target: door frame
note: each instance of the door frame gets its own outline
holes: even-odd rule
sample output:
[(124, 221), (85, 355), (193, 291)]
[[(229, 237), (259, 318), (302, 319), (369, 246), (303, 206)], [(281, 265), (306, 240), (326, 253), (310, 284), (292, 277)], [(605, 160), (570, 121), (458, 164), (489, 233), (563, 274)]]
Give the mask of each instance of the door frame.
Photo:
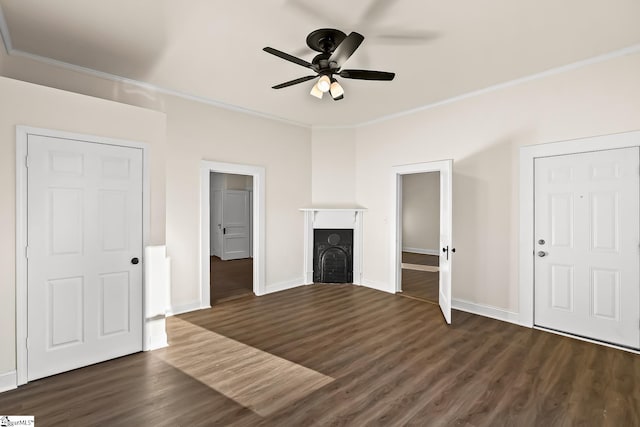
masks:
[(252, 209), (253, 217), (252, 231), (253, 245), (253, 291), (256, 296), (260, 296), (266, 294), (265, 283), (265, 238), (266, 234), (265, 203), (265, 178), (266, 172), (265, 167), (230, 163), (202, 160), (200, 167), (201, 198), (200, 233), (201, 244), (200, 249), (200, 278), (201, 282), (200, 299), (201, 308), (210, 308), (210, 179), (210, 172), (230, 174), (247, 175), (253, 177), (253, 186), (250, 194), (253, 199)]
[(640, 131), (629, 132), (576, 139), (521, 147), (519, 164), (520, 168), (519, 183), (520, 192), (519, 198), (519, 323), (524, 326), (534, 327), (534, 302), (535, 298), (534, 275), (534, 257), (535, 247), (534, 224), (535, 217), (534, 212), (535, 193), (534, 188), (534, 162), (536, 158), (573, 154), (621, 148), (640, 147)]
[[(16, 128), (16, 239), (16, 376), (16, 385), (22, 385), (28, 383), (28, 359), (27, 336), (28, 329), (27, 294), (28, 283), (27, 278), (27, 230), (28, 222), (27, 213), (28, 185), (27, 156), (29, 135), (35, 135), (54, 138), (68, 139), (82, 142), (102, 144), (141, 149), (143, 157), (143, 185), (142, 204), (143, 208), (142, 241), (142, 250), (149, 245), (150, 213), (149, 152), (147, 143), (70, 132), (19, 125)], [(146, 339), (145, 305), (146, 281), (142, 268), (142, 328), (141, 345), (144, 351), (149, 350), (145, 347)], [(143, 266), (145, 261), (142, 256)]]
[[(391, 288), (388, 292), (395, 293), (401, 290), (402, 272), (401, 266), (402, 248), (402, 176), (412, 174), (430, 172), (439, 172), (441, 180), (440, 183), (440, 208), (442, 212), (443, 195), (442, 186), (443, 185), (442, 176), (443, 171), (449, 171), (453, 176), (452, 160), (441, 160), (435, 161), (397, 166), (392, 166), (391, 181), (392, 204), (391, 219), (390, 248), (391, 248), (390, 258), (391, 263), (390, 268), (390, 280)], [(442, 302), (441, 283), (439, 285), (439, 302), (442, 307)], [(440, 222), (440, 230), (443, 221), (447, 220), (441, 213)], [(449, 237), (451, 242), (449, 246), (453, 248), (453, 234)], [(449, 308), (453, 304), (451, 295), (448, 302)], [(450, 323), (450, 316), (445, 315), (445, 319)], [(449, 224), (449, 228), (452, 232), (452, 224)], [(451, 200), (454, 194), (450, 194)]]

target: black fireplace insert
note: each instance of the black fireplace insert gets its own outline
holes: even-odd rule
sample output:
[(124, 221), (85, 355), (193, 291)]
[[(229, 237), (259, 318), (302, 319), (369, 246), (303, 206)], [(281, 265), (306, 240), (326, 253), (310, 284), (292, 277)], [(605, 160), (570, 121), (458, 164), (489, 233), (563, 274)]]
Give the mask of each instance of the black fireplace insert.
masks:
[(314, 283), (353, 283), (353, 229), (314, 229), (313, 274), (313, 279)]

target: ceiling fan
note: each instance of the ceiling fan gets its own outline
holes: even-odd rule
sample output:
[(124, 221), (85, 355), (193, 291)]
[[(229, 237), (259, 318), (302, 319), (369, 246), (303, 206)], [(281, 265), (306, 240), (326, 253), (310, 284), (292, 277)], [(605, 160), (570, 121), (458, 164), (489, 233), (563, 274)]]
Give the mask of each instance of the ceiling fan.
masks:
[(344, 99), (344, 90), (334, 76), (351, 79), (389, 81), (395, 77), (395, 73), (369, 70), (349, 69), (342, 69), (343, 66), (364, 40), (363, 36), (356, 32), (352, 32), (347, 36), (344, 32), (334, 29), (319, 29), (310, 33), (306, 39), (307, 46), (320, 53), (313, 58), (312, 63), (270, 47), (264, 47), (264, 51), (312, 70), (317, 74), (303, 77), (272, 86), (273, 89), (280, 89), (320, 77), (311, 90), (310, 94), (320, 99), (328, 91), (334, 100)]

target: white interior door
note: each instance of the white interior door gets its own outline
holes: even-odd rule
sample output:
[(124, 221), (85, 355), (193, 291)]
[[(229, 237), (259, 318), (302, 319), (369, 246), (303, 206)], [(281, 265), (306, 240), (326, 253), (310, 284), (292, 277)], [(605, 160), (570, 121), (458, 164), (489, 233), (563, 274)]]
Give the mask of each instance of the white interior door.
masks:
[(142, 350), (142, 265), (132, 259), (142, 257), (142, 150), (138, 149), (49, 137), (28, 135), (28, 286), (27, 296), (28, 318), (28, 380), (36, 379)]
[(250, 212), (251, 208), (250, 203), (249, 191), (243, 190), (223, 190), (222, 217), (223, 231), (222, 260), (228, 260), (246, 258), (250, 257)]
[(628, 148), (535, 159), (535, 324), (540, 326), (629, 347), (640, 348), (640, 259), (639, 254), (640, 232), (639, 219), (640, 165), (639, 148)]
[(222, 233), (223, 229), (222, 224), (222, 190), (212, 190), (211, 192), (210, 217), (211, 215), (210, 232), (211, 230), (210, 236), (211, 254), (221, 258), (222, 246)]
[(439, 304), (442, 312), (447, 323), (451, 325), (452, 275), (452, 268), (453, 254), (455, 251), (452, 241), (453, 228), (452, 213), (452, 182), (453, 160), (438, 161), (440, 174), (440, 245), (441, 253), (439, 259)]

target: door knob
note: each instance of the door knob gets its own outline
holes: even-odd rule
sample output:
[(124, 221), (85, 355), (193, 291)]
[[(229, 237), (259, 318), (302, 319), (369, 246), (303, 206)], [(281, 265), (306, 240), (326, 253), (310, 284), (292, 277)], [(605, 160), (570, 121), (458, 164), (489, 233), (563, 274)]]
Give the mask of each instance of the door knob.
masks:
[(546, 243), (544, 239), (540, 239), (539, 241), (538, 239), (538, 244), (543, 245)]
[(446, 255), (446, 256), (447, 261), (449, 257), (449, 253), (455, 253), (457, 249), (453, 248), (450, 249), (448, 245), (447, 247), (442, 248), (443, 253), (447, 254)]
[(134, 264), (135, 265), (139, 263), (139, 259), (136, 257), (135, 257), (131, 259), (131, 264)]
[(538, 257), (544, 257), (548, 254), (546, 252), (542, 251), (538, 251), (537, 254)]

